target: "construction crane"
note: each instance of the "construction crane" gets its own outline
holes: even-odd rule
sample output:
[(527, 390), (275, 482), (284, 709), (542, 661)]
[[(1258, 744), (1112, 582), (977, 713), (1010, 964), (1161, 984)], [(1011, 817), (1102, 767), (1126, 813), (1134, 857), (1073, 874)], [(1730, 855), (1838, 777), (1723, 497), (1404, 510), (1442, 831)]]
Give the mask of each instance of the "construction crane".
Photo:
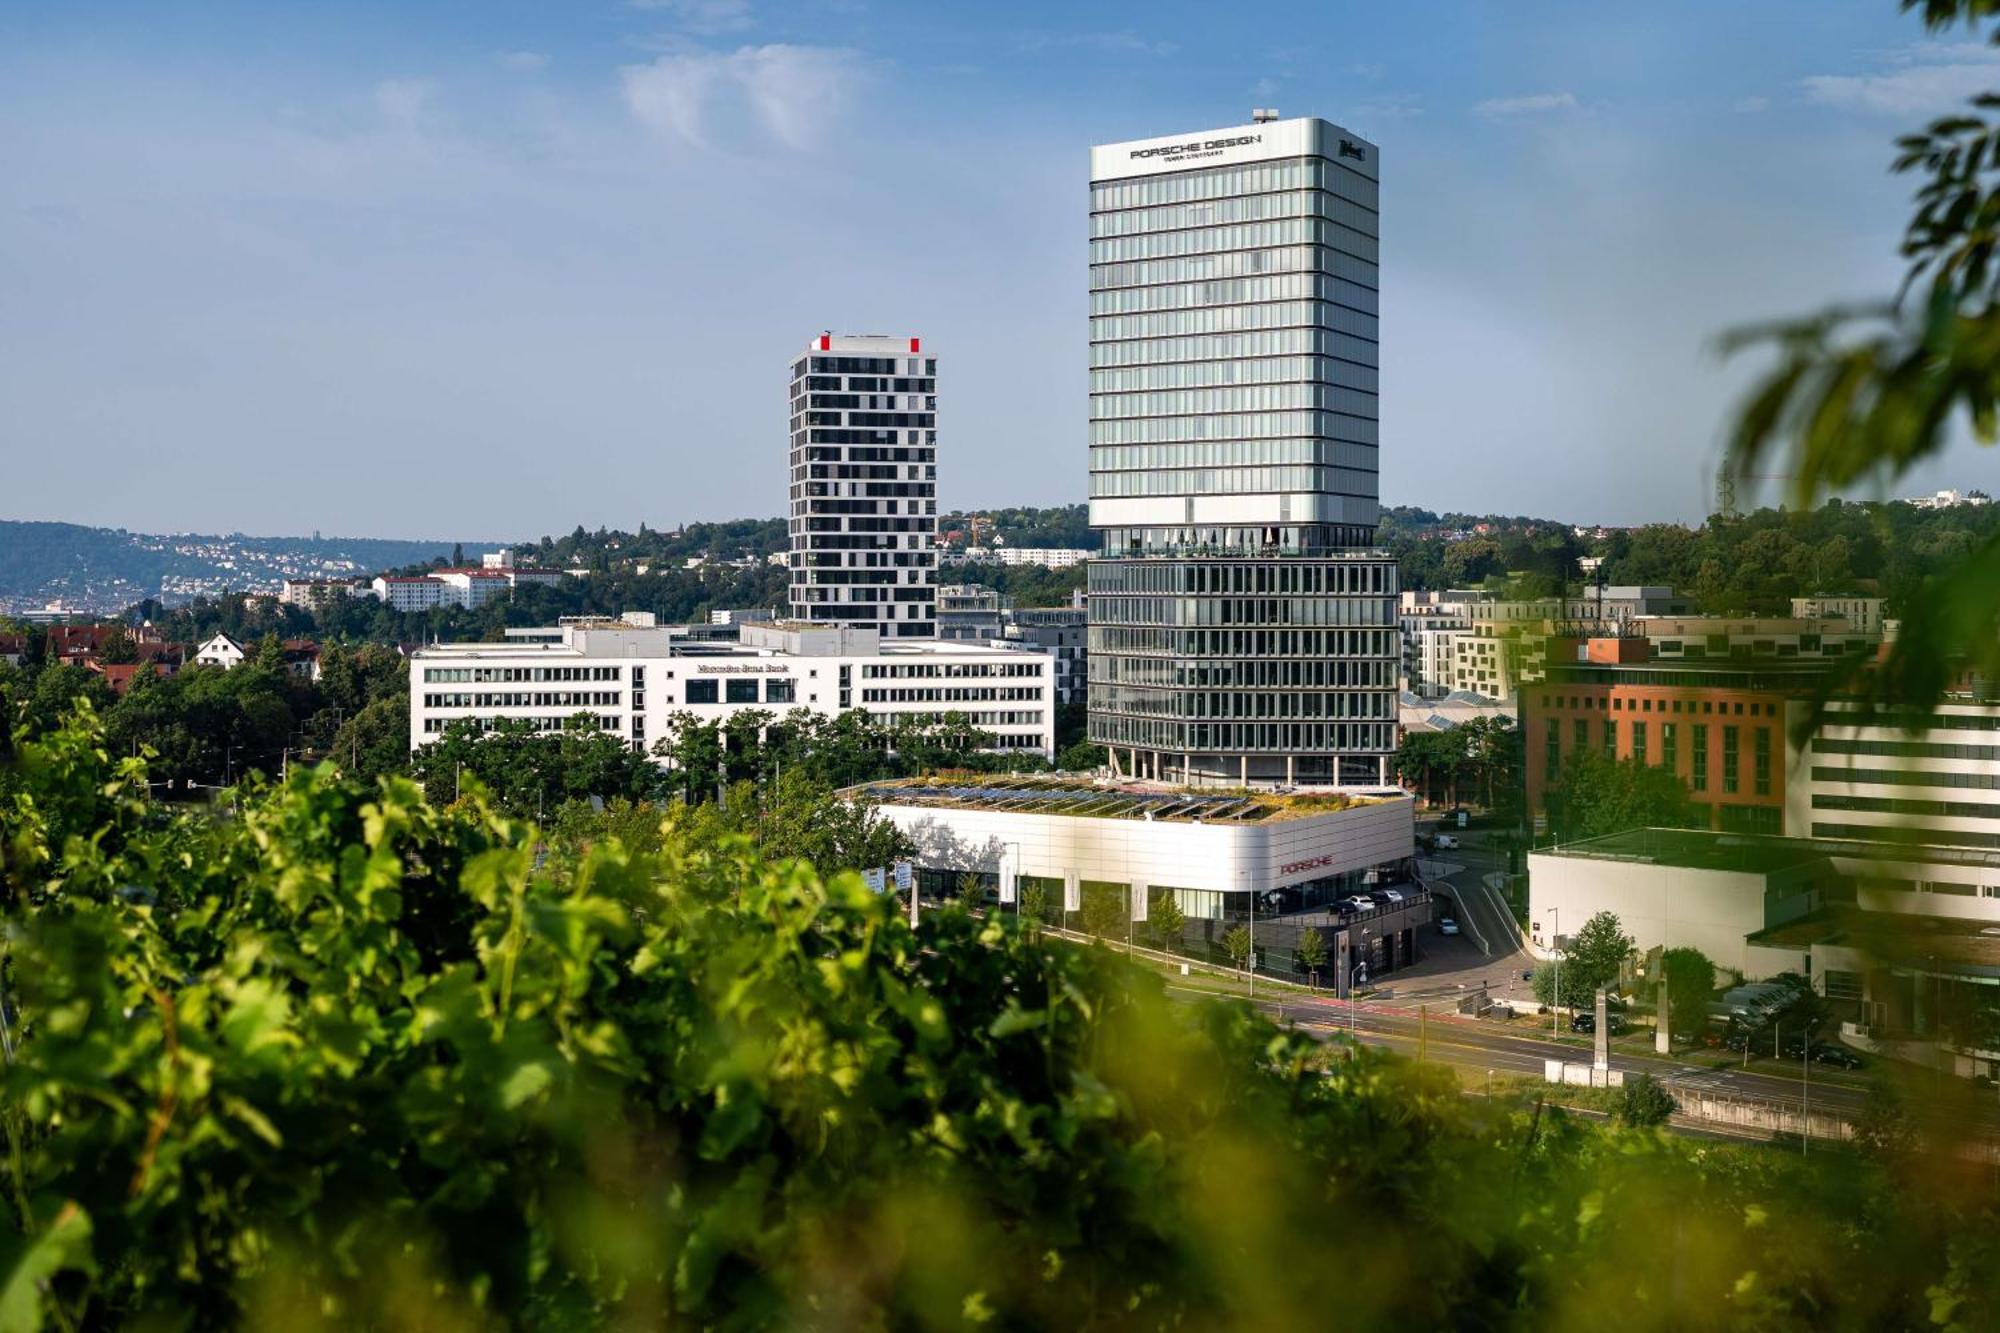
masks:
[[(1737, 505), (1736, 485), (1737, 475), (1725, 464), (1717, 470), (1716, 485), (1716, 508), (1721, 516), (1732, 519), (1740, 516)], [(1764, 481), (1797, 481), (1798, 474), (1760, 473), (1756, 474), (1742, 474), (1742, 479), (1753, 482)]]

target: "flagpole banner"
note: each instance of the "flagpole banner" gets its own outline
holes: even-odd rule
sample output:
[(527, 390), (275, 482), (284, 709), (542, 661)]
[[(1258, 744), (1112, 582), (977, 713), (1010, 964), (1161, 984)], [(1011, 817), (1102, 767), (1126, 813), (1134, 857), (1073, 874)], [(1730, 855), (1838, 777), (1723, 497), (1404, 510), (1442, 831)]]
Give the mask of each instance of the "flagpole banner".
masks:
[(999, 890), (1001, 905), (1012, 904), (1017, 901), (1017, 888), (1015, 871), (1010, 867), (1006, 867), (1001, 871)]
[(1149, 886), (1142, 882), (1131, 885), (1131, 921), (1136, 924), (1148, 921), (1149, 906)]
[(1066, 913), (1080, 911), (1080, 878), (1078, 872), (1071, 870), (1065, 872), (1063, 909)]

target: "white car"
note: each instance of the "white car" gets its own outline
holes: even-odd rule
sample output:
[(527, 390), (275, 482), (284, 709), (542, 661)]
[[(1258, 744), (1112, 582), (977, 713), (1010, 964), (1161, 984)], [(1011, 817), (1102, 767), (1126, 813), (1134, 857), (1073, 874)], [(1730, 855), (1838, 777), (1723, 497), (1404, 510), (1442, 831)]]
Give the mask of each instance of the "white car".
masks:
[(1456, 849), (1460, 846), (1458, 840), (1454, 835), (1438, 834), (1435, 840), (1435, 847), (1439, 850), (1447, 850)]
[(1452, 917), (1443, 917), (1438, 922), (1438, 926), (1441, 933), (1448, 936), (1455, 936), (1460, 934), (1460, 928), (1457, 922)]

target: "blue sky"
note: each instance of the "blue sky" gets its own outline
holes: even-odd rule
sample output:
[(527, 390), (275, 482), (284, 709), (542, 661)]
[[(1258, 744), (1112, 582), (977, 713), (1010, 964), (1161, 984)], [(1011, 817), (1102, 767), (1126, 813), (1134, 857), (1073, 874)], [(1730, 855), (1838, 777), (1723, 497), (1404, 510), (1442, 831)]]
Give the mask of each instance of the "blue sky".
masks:
[[(0, 16), (0, 514), (150, 529), (507, 536), (781, 512), (786, 361), (817, 331), (920, 333), (942, 356), (941, 488), (947, 506), (1064, 502), (1085, 496), (1086, 150), (1091, 143), (1238, 123), (1260, 104), (1341, 122), (1383, 145), (1384, 500), (1623, 523), (1704, 513), (1720, 427), (1743, 373), (1716, 361), (1711, 339), (1729, 325), (1888, 290), (1907, 186), (1885, 174), (1893, 134), (2000, 80), (2000, 54), (1958, 41), (1926, 41), (1890, 0), (1696, 0), (1651, 7), (1573, 3), (972, 5), (851, 0), (99, 4), (10, 2)], [(2000, 487), (1995, 457), (1965, 449), (1917, 484)]]

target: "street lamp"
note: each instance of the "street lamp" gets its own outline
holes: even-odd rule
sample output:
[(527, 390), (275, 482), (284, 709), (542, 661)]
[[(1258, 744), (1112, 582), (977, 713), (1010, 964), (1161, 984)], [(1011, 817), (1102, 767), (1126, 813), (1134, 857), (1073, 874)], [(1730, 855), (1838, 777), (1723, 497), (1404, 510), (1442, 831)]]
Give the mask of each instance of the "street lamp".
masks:
[(1551, 947), (1554, 971), (1554, 979), (1552, 993), (1552, 1035), (1559, 1035), (1560, 1027), (1560, 1005), (1562, 994), (1560, 987), (1560, 960), (1561, 956), (1558, 909), (1551, 907)]

